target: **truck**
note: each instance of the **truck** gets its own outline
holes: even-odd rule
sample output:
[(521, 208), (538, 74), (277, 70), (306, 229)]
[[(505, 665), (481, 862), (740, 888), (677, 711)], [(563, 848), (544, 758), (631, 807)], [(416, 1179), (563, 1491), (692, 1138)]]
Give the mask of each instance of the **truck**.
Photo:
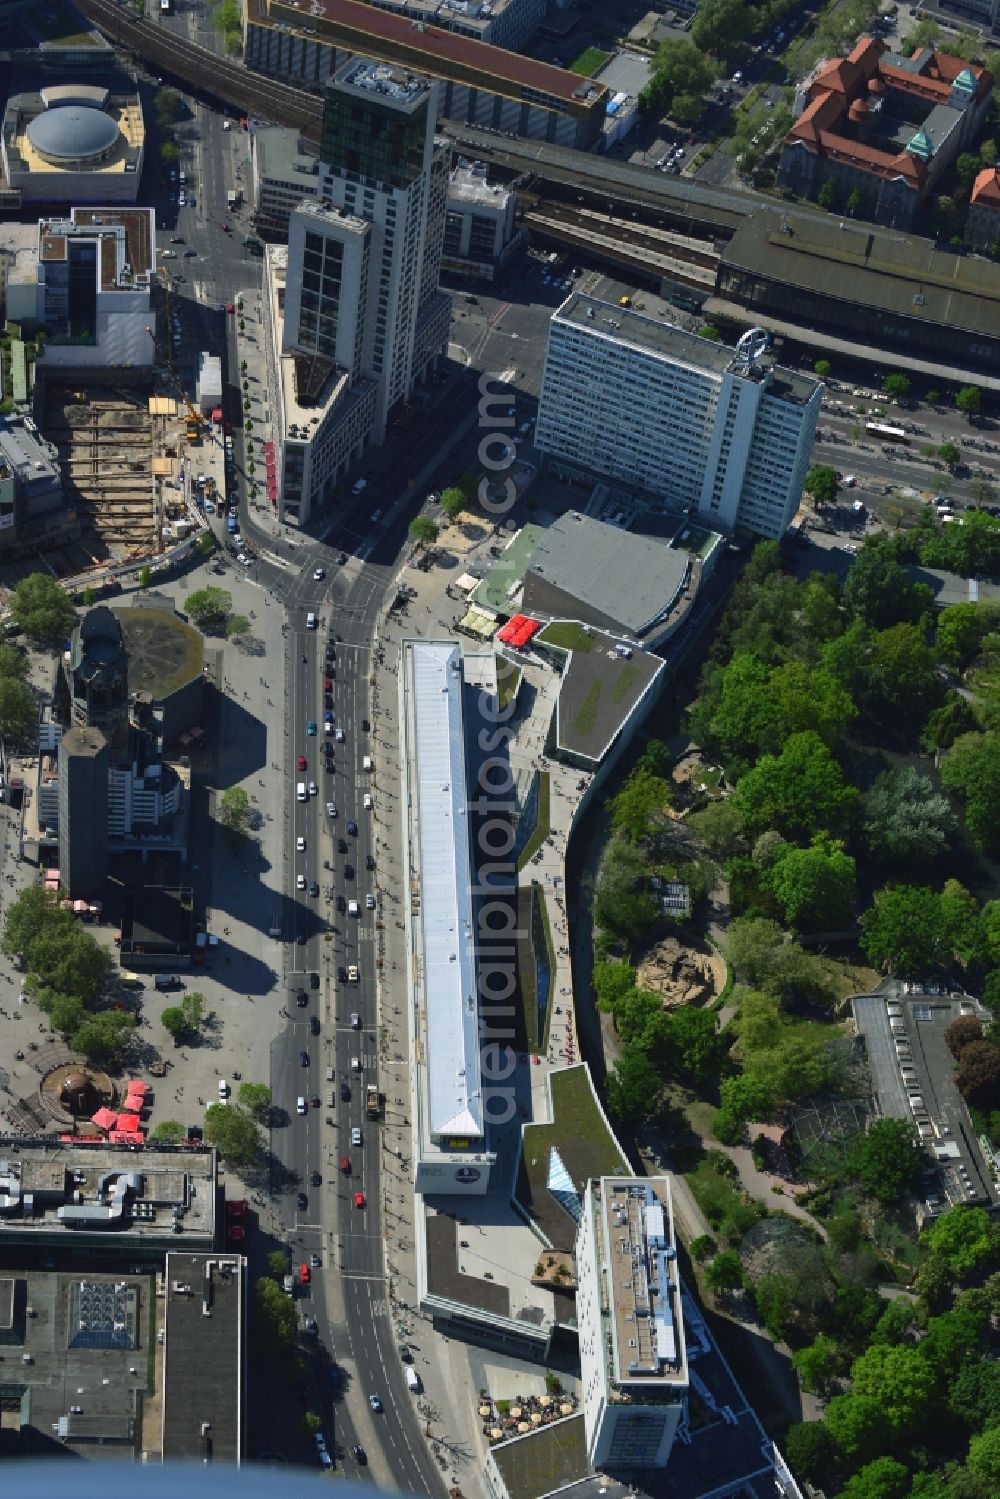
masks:
[(240, 194), (238, 190), (229, 190), (227, 193), (227, 209), (231, 212), (235, 212), (238, 206), (240, 199)]
[(404, 1372), (407, 1386), (411, 1393), (415, 1394), (419, 1394), (422, 1388), (420, 1377), (415, 1368), (410, 1365), (406, 1365)]
[(366, 1088), (366, 1116), (371, 1119), (375, 1119), (379, 1117), (380, 1109), (380, 1096), (377, 1084), (369, 1083)]

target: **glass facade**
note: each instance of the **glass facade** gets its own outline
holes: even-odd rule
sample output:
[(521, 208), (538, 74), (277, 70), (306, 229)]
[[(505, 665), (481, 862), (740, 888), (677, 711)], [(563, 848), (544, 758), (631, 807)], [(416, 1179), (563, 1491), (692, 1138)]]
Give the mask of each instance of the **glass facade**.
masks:
[(424, 170), (428, 102), (426, 97), (410, 111), (404, 112), (390, 104), (384, 104), (376, 97), (362, 99), (345, 89), (328, 89), (324, 106), (320, 154), (321, 160), (339, 173), (391, 188), (407, 188)]

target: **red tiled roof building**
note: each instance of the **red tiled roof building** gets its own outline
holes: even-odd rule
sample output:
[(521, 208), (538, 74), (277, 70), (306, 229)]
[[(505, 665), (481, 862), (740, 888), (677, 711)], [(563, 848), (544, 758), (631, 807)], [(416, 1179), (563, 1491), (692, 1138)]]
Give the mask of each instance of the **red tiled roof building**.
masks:
[(909, 58), (890, 52), (880, 40), (864, 35), (847, 57), (822, 62), (796, 94), (796, 118), (782, 145), (778, 179), (781, 186), (805, 197), (816, 197), (826, 181), (834, 187), (834, 208), (845, 209), (855, 194), (852, 210), (858, 218), (909, 229), (926, 197), (961, 152), (970, 148), (979, 134), (991, 101), (992, 77), (982, 66), (927, 49), (916, 49)]

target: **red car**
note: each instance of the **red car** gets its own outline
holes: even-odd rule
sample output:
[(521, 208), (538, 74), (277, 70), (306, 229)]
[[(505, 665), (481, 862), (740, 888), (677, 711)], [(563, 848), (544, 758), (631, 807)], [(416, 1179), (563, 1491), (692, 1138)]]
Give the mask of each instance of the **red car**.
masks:
[(302, 1262), (299, 1267), (299, 1279), (301, 1284), (308, 1285), (311, 1280), (310, 1268), (307, 1262)]
[(332, 691), (333, 684), (331, 679), (326, 675), (323, 680), (323, 691), (328, 692)]
[(241, 1223), (235, 1222), (230, 1222), (227, 1226), (226, 1233), (227, 1243), (234, 1244), (244, 1242), (246, 1238), (246, 1229)]
[(246, 1218), (248, 1211), (248, 1202), (245, 1200), (229, 1200), (226, 1202), (225, 1209), (227, 1219), (237, 1220)]
[(306, 758), (302, 755), (297, 756), (297, 770), (302, 771), (306, 771)]
[(354, 1203), (356, 1208), (361, 1209), (365, 1209), (366, 1203), (365, 1194), (361, 1191), (357, 1191), (354, 1196)]
[(346, 1175), (350, 1175), (352, 1170), (350, 1158), (345, 1155), (340, 1157), (340, 1161), (339, 1164), (341, 1172)]
[(226, 306), (226, 310), (229, 315), (233, 315), (235, 312), (235, 303), (228, 303)]

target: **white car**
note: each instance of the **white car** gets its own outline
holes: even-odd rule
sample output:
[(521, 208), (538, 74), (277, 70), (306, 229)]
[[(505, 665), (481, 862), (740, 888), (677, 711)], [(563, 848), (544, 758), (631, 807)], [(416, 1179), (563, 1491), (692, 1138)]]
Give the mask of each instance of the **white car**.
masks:
[(328, 801), (326, 805), (326, 813), (331, 818), (337, 818), (337, 809), (336, 804), (332, 801)]
[(352, 1147), (360, 1147), (362, 1144), (362, 1133), (360, 1127), (354, 1126), (351, 1131), (351, 1143)]
[(310, 796), (316, 796), (318, 793), (318, 787), (315, 781), (311, 780), (308, 786), (308, 791)]
[(343, 728), (337, 727), (335, 735), (336, 740), (339, 744), (345, 742), (345, 734)]
[(306, 849), (306, 842), (305, 837), (300, 835), (296, 839), (296, 850), (303, 853)]
[(218, 1081), (218, 1094), (221, 1101), (228, 1100), (230, 1093), (230, 1085), (226, 1079), (220, 1078)]
[(360, 1016), (358, 1012), (351, 1012), (350, 1019), (352, 1029), (360, 1029)]
[(326, 735), (330, 735), (334, 733), (334, 726), (332, 722), (327, 719), (324, 723), (324, 732)]
[(366, 792), (363, 797), (363, 809), (371, 811), (373, 803), (371, 794)]
[(319, 581), (323, 580), (325, 576), (324, 568), (318, 567), (314, 571), (313, 576), (314, 580)]
[(365, 904), (367, 909), (371, 910), (375, 908), (375, 899), (373, 894), (368, 893), (365, 898)]
[(298, 890), (304, 890), (306, 887), (306, 878), (304, 874), (300, 873), (296, 877), (296, 886)]

